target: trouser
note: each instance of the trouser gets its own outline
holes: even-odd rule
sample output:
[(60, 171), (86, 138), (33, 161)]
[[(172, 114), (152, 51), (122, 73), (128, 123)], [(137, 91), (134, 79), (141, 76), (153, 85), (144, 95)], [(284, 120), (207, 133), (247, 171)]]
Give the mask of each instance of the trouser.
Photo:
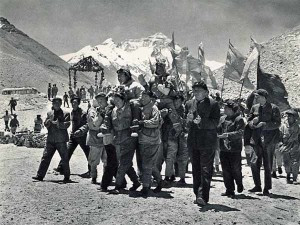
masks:
[(61, 142), (57, 143), (47, 142), (44, 150), (40, 165), (38, 170), (37, 175), (43, 178), (44, 178), (48, 169), (52, 158), (56, 150), (58, 150), (58, 152), (60, 155), (62, 162), (63, 173), (66, 179), (67, 177), (67, 180), (70, 176), (69, 160), (68, 159), (67, 145), (66, 142)]
[[(85, 139), (75, 138), (70, 138), (70, 139), (67, 146), (67, 148), (69, 162), (74, 152), (78, 145), (80, 145), (80, 146), (83, 151), (85, 155), (87, 160), (88, 160), (90, 149), (90, 147), (86, 145)], [(62, 162), (61, 160), (57, 168), (59, 171), (62, 167)], [(90, 171), (90, 165), (88, 165), (88, 171)]]
[(262, 165), (262, 161), (263, 162), (264, 170), (264, 175), (265, 173), (264, 179), (265, 185), (264, 189), (268, 190), (272, 189), (272, 182), (271, 173), (275, 148), (275, 144), (271, 143), (267, 143), (264, 147), (258, 146), (254, 146), (254, 150), (251, 155), (251, 169), (254, 182), (255, 186), (260, 187), (261, 187), (260, 169)]
[(208, 202), (209, 200), (210, 183), (211, 183), (213, 172), (213, 166), (215, 154), (215, 147), (209, 148), (203, 148), (196, 146), (192, 146), (192, 165), (193, 183), (193, 187), (194, 193), (197, 197), (201, 197), (204, 201)]
[(178, 147), (177, 157), (176, 161), (178, 166), (178, 176), (183, 179), (184, 177), (185, 179), (185, 174), (187, 170), (187, 166), (189, 158), (188, 150), (187, 145), (187, 137), (182, 134), (179, 138), (179, 149)]
[(167, 142), (163, 141), (162, 142), (159, 147), (156, 163), (156, 167), (159, 171), (160, 172), (161, 172), (163, 163), (164, 163), (166, 157), (166, 153), (165, 149), (167, 149)]
[(142, 179), (143, 187), (149, 188), (151, 185), (151, 179), (153, 174), (154, 179), (159, 183), (161, 180), (161, 175), (156, 166), (157, 154), (158, 156), (159, 148), (159, 144), (156, 145), (140, 144), (140, 150), (142, 161)]
[(235, 185), (234, 182), (235, 180), (237, 186), (241, 186), (243, 185), (242, 180), (242, 173), (241, 160), (242, 160), (241, 156), (241, 152), (227, 152), (221, 151), (220, 154), (220, 158), (223, 174), (224, 185), (225, 185), (227, 191), (232, 193), (235, 189)]
[(66, 104), (68, 108), (69, 106), (68, 100), (64, 100), (64, 108)]
[(298, 176), (299, 171), (299, 167), (300, 151), (292, 151), (290, 152), (284, 152), (283, 154), (283, 158), (285, 170), (287, 174), (288, 174), (292, 173), (293, 177), (293, 180), (296, 181)]
[[(214, 163), (215, 167), (218, 167), (220, 163), (220, 148), (218, 147), (217, 146), (215, 155), (214, 159)], [(219, 139), (218, 142), (219, 144)]]
[(49, 101), (51, 97), (51, 93), (48, 93), (48, 99)]
[(282, 167), (283, 163), (283, 155), (281, 151), (280, 153), (278, 146), (277, 148), (277, 144), (276, 146), (274, 155), (273, 160), (272, 172), (276, 172), (277, 168), (278, 167)]
[(16, 132), (17, 127), (11, 127), (11, 133), (13, 134), (17, 133)]
[(99, 164), (101, 159), (103, 163), (103, 168), (105, 168), (107, 163), (106, 162), (106, 153), (104, 150), (104, 146), (90, 146), (90, 150), (88, 158), (88, 162), (90, 166), (90, 174), (91, 178), (97, 178), (97, 167)]
[(12, 115), (14, 110), (15, 112), (15, 105), (11, 105), (10, 107), (11, 113)]
[(90, 99), (93, 99), (94, 95), (95, 94), (90, 94)]
[(119, 145), (120, 149), (120, 160), (116, 178), (116, 188), (117, 188), (121, 187), (124, 181), (125, 175), (126, 174), (128, 175), (130, 179), (134, 184), (138, 184), (138, 177), (133, 167), (133, 159), (135, 151), (136, 143), (137, 139), (135, 138), (129, 138), (129, 139), (125, 141)]
[(9, 121), (5, 121), (5, 131), (9, 131), (10, 130), (8, 125)]
[(110, 144), (109, 145), (105, 145), (104, 147), (107, 157), (107, 161), (102, 178), (101, 185), (102, 188), (107, 188), (110, 184), (111, 183), (114, 176), (116, 176), (118, 167), (118, 163), (116, 149), (114, 145)]
[(178, 138), (174, 139), (174, 138), (167, 140), (167, 151), (165, 163), (166, 163), (165, 174), (165, 176), (170, 177), (173, 175), (174, 175), (174, 163), (175, 163), (178, 150), (179, 144)]

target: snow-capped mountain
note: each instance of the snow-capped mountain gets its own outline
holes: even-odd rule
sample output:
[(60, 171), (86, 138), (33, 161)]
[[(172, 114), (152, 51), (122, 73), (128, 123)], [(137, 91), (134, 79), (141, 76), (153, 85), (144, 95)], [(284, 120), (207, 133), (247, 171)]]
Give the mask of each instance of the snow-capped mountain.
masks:
[[(157, 58), (163, 57), (166, 60), (167, 68), (171, 70), (172, 60), (173, 62), (170, 45), (171, 39), (160, 32), (145, 38), (135, 39), (129, 39), (117, 44), (110, 38), (106, 40), (101, 44), (94, 46), (86, 46), (77, 52), (59, 56), (70, 64), (74, 64), (84, 57), (92, 56), (95, 59), (104, 67), (105, 77), (109, 82), (115, 84), (116, 82), (116, 70), (122, 67), (130, 69), (133, 75), (144, 74), (150, 76), (151, 74), (149, 62), (154, 65)], [(218, 68), (224, 64), (221, 63), (207, 60), (207, 65), (212, 67), (212, 70)], [(175, 48), (175, 52), (181, 52), (181, 47), (176, 43)]]

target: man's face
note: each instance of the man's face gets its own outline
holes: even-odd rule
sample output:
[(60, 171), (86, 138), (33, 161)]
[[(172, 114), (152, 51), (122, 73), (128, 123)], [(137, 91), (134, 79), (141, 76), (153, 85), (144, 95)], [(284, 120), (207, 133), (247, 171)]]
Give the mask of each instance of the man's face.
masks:
[(62, 105), (60, 101), (54, 101), (52, 104), (54, 110), (56, 111), (60, 109), (61, 105)]
[(101, 108), (106, 107), (107, 103), (106, 97), (97, 97), (96, 99), (98, 104)]
[(180, 107), (182, 104), (182, 99), (180, 98), (178, 98), (174, 100), (174, 105), (175, 109), (181, 108)]
[(255, 96), (255, 100), (258, 104), (263, 105), (266, 103), (266, 98), (264, 96), (256, 94)]
[(150, 96), (146, 94), (142, 94), (142, 95), (140, 99), (140, 104), (143, 106), (147, 105), (151, 100)]
[(117, 96), (114, 96), (113, 101), (115, 105), (118, 109), (122, 108), (124, 104), (124, 100)]
[(124, 72), (120, 72), (122, 73), (118, 73), (118, 80), (120, 84), (124, 84), (127, 80), (127, 77)]
[(75, 110), (77, 110), (79, 106), (79, 103), (77, 99), (74, 99), (72, 102), (72, 108)]
[(295, 122), (295, 118), (292, 114), (288, 114), (287, 117), (287, 119), (289, 124), (293, 124)]
[(234, 113), (233, 109), (229, 107), (226, 105), (225, 104), (224, 111), (225, 115), (230, 116), (232, 116)]
[(208, 96), (208, 91), (200, 87), (195, 87), (193, 90), (194, 95), (197, 101), (201, 101), (202, 100), (206, 97)]

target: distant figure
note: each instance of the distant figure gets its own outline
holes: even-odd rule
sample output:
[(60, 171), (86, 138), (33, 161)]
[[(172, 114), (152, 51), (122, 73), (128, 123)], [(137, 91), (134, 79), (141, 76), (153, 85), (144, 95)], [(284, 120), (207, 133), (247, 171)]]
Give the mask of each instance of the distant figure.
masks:
[(8, 124), (9, 124), (9, 120), (11, 119), (11, 115), (9, 114), (8, 113), (8, 109), (7, 111), (6, 109), (5, 114), (2, 118), (4, 119), (5, 125), (5, 131), (10, 131)]
[(12, 97), (8, 105), (9, 107), (10, 105), (11, 114), (13, 114), (13, 111), (16, 111), (15, 107), (17, 106), (17, 101)]
[(11, 119), (10, 124), (10, 126), (12, 134), (15, 134), (16, 132), (17, 127), (19, 127), (19, 122), (17, 118), (17, 115), (15, 114), (12, 116), (15, 118)]
[(99, 92), (99, 89), (98, 84), (95, 89), (95, 94), (96, 96)]
[(86, 90), (85, 89), (81, 89), (81, 96), (82, 100), (86, 100)]
[(43, 127), (43, 119), (42, 121), (41, 115), (37, 115), (37, 116), (34, 120), (34, 133), (41, 133), (41, 131)]
[(75, 95), (73, 90), (70, 86), (69, 89), (69, 91), (68, 92), (70, 100), (71, 103), (71, 99), (75, 97)]
[(49, 83), (48, 88), (48, 99), (49, 101), (52, 95), (52, 90), (51, 83)]
[(56, 98), (58, 92), (58, 88), (57, 88), (56, 84), (53, 84), (52, 91), (52, 98)]
[(68, 108), (69, 108), (69, 104), (68, 101), (69, 97), (67, 93), (66, 91), (63, 97), (64, 103), (63, 102), (65, 108), (66, 103)]
[(93, 99), (94, 95), (94, 87), (93, 89), (92, 84), (88, 90), (90, 97), (90, 99)]

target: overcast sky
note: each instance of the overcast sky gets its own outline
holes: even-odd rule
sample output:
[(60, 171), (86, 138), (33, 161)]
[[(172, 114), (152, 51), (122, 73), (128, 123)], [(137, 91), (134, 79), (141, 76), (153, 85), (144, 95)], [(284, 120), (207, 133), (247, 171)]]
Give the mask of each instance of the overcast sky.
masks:
[(250, 34), (259, 42), (266, 41), (272, 37), (300, 24), (300, 0), (185, 0), (86, 0), (0, 0), (0, 15), (6, 18), (18, 28), (42, 44), (55, 53), (59, 55), (77, 51), (87, 45), (96, 45), (111, 37), (117, 42), (130, 38), (139, 38), (148, 36), (160, 31), (170, 37), (173, 31), (175, 32), (175, 41), (182, 46), (188, 46), (192, 53), (196, 56), (197, 47), (201, 40), (204, 44), (206, 59), (224, 62), (228, 46), (228, 38), (245, 55), (248, 51)]

